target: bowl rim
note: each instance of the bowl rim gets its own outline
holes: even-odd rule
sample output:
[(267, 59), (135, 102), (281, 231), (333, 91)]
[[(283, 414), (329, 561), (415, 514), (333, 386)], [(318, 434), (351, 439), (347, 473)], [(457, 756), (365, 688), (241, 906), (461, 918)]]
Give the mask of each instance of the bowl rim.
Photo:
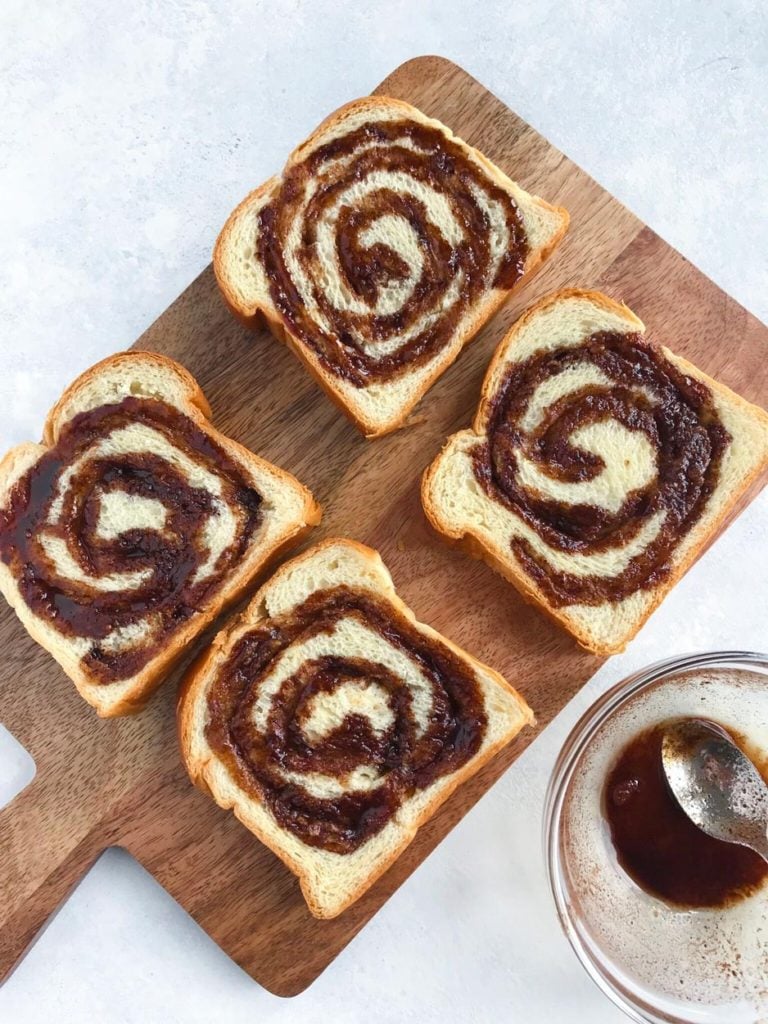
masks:
[(595, 733), (619, 708), (635, 696), (664, 678), (685, 670), (714, 666), (731, 667), (761, 667), (768, 672), (768, 654), (739, 650), (688, 653), (659, 660), (626, 676), (597, 698), (579, 718), (568, 734), (559, 752), (548, 783), (544, 804), (542, 839), (547, 880), (561, 927), (581, 965), (598, 988), (636, 1024), (690, 1024), (689, 1019), (670, 1015), (645, 1001), (641, 1001), (618, 980), (593, 953), (582, 937), (570, 913), (568, 897), (564, 888), (560, 844), (562, 808), (576, 767)]

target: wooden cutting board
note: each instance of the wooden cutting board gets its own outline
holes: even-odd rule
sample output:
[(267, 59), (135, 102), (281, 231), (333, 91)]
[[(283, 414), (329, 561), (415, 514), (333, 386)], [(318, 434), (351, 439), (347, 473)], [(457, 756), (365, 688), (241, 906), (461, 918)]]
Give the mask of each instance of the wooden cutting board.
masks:
[[(326, 517), (314, 536), (347, 535), (379, 548), (402, 596), (419, 616), (502, 672), (525, 693), (539, 722), (450, 800), (384, 878), (337, 921), (321, 922), (310, 917), (292, 874), (230, 815), (191, 787), (179, 763), (174, 718), (175, 679), (168, 682), (144, 713), (132, 719), (99, 721), (52, 660), (30, 640), (6, 606), (0, 612), (0, 719), (30, 752), (38, 765), (34, 782), (0, 813), (0, 979), (8, 973), (49, 916), (104, 849), (114, 844), (128, 849), (248, 973), (274, 993), (292, 996), (311, 983), (431, 850), (597, 669), (600, 663), (518, 598), (515, 591), (485, 567), (443, 544), (427, 527), (418, 499), (418, 479), (448, 433), (470, 423), (489, 356), (518, 313), (542, 294), (567, 285), (598, 287), (629, 304), (660, 340), (751, 400), (768, 406), (768, 330), (464, 71), (443, 58), (422, 57), (400, 66), (376, 91), (411, 102), (448, 125), (528, 189), (568, 208), (572, 219), (569, 235), (548, 265), (519, 291), (422, 401), (410, 429), (367, 443), (315, 386), (295, 358), (266, 334), (249, 334), (225, 311), (209, 266), (139, 340), (136, 346), (168, 354), (188, 366), (211, 401), (218, 428), (299, 476), (321, 501)], [(243, 193), (255, 185), (244, 168)]]

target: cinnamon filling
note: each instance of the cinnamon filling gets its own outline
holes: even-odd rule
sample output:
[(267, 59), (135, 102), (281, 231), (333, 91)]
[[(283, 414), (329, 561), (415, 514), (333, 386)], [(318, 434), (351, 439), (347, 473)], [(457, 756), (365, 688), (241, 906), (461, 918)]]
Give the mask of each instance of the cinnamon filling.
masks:
[[(369, 593), (341, 586), (315, 593), (288, 615), (252, 629), (237, 642), (225, 664), (219, 670), (209, 692), (206, 739), (245, 792), (265, 802), (280, 825), (311, 846), (343, 854), (354, 851), (390, 821), (404, 800), (467, 763), (481, 747), (487, 722), (481, 690), (472, 670), (440, 641), (423, 636), (401, 613)], [(306, 660), (270, 697), (264, 691), (279, 658), (289, 647), (322, 634), (332, 634), (339, 621), (351, 618), (382, 636), (391, 645), (406, 655), (428, 685), (429, 705), (426, 725), (417, 721), (414, 690), (390, 668), (369, 658), (328, 655)], [(347, 686), (376, 688), (389, 713), (376, 727), (367, 715), (349, 710), (328, 730), (317, 734), (307, 727), (317, 695), (332, 695)], [(337, 794), (319, 796), (304, 781), (312, 775), (338, 781)], [(256, 722), (258, 705), (269, 698), (265, 728)], [(362, 770), (370, 785), (355, 785), (350, 776)]]
[[(661, 524), (654, 538), (615, 576), (585, 575), (558, 571), (523, 538), (514, 538), (511, 546), (519, 562), (553, 606), (616, 602), (640, 590), (655, 587), (668, 574), (675, 549), (701, 517), (718, 484), (721, 462), (731, 438), (719, 419), (708, 387), (681, 372), (654, 346), (637, 334), (597, 332), (578, 346), (540, 353), (521, 363), (512, 364), (490, 405), (487, 440), (473, 451), (474, 474), (489, 496), (517, 514), (552, 550), (576, 555), (622, 550), (654, 515), (661, 514)], [(643, 432), (655, 453), (656, 471), (648, 485), (629, 491), (617, 512), (588, 503), (574, 504), (553, 500), (521, 485), (518, 469), (521, 454), (552, 479), (574, 483), (595, 479), (606, 468), (602, 456), (573, 444), (572, 434), (582, 427), (614, 419), (628, 430)], [(524, 430), (521, 421), (537, 386), (563, 371), (588, 363), (598, 368), (611, 382), (604, 386), (586, 386), (551, 403), (534, 429)]]
[[(178, 410), (160, 401), (126, 396), (121, 402), (80, 413), (64, 426), (59, 439), (13, 487), (8, 505), (0, 511), (0, 557), (12, 572), (25, 603), (34, 614), (67, 638), (85, 638), (92, 644), (81, 660), (95, 683), (111, 683), (138, 673), (185, 622), (212, 599), (243, 555), (262, 518), (262, 498), (222, 447)], [(141, 424), (220, 483), (220, 494), (191, 484), (178, 461), (149, 450), (99, 455), (99, 446), (116, 431)], [(235, 519), (234, 535), (211, 563), (211, 541), (206, 529), (226, 507)], [(116, 496), (124, 505), (128, 522), (122, 531), (103, 529), (103, 502)], [(130, 527), (131, 509), (143, 502), (159, 512), (161, 524)], [(115, 585), (107, 577), (127, 575), (132, 585)], [(65, 549), (64, 562), (51, 554)]]
[[(488, 289), (510, 289), (523, 273), (528, 247), (520, 213), (512, 198), (438, 130), (406, 119), (365, 125), (322, 146), (286, 172), (276, 196), (260, 212), (256, 250), (268, 279), (272, 301), (292, 333), (313, 351), (327, 370), (359, 387), (386, 380), (432, 359), (451, 339), (460, 321)], [(412, 266), (414, 246), (396, 252), (389, 231), (383, 239), (375, 230), (382, 218), (394, 218), (403, 223), (399, 236), (410, 235), (418, 254), (417, 266)], [(423, 195), (425, 190), (449, 210), (457, 237), (449, 239), (434, 220)], [(328, 290), (329, 273), (347, 297), (345, 308), (338, 308)], [(319, 242), (332, 235), (335, 264), (329, 269)], [(398, 192), (394, 175), (406, 175), (411, 191)], [(392, 289), (402, 292), (393, 309), (387, 299)]]

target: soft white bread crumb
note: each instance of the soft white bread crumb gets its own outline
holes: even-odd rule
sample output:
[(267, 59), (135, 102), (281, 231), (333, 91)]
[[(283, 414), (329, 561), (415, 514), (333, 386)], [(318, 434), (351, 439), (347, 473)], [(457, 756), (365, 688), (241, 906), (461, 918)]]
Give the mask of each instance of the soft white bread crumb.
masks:
[[(578, 575), (608, 577), (620, 575), (630, 558), (652, 540), (661, 526), (660, 519), (649, 519), (639, 534), (625, 546), (589, 554), (564, 553), (548, 546), (516, 513), (489, 497), (474, 474), (471, 452), (486, 433), (491, 402), (512, 363), (521, 363), (537, 353), (579, 345), (594, 332), (644, 333), (643, 323), (627, 308), (596, 292), (569, 290), (542, 299), (520, 318), (499, 346), (485, 378), (480, 406), (472, 429), (453, 435), (423, 477), (422, 502), (432, 526), (453, 540), (460, 540), (508, 579), (529, 599), (571, 632), (585, 648), (604, 655), (621, 651), (725, 522), (742, 495), (768, 467), (768, 415), (664, 348), (664, 356), (690, 377), (701, 381), (710, 389), (719, 418), (732, 438), (721, 461), (717, 488), (695, 526), (685, 534), (671, 556), (671, 569), (662, 584), (635, 592), (614, 604), (552, 606), (519, 564), (510, 546), (513, 539), (522, 538), (555, 569)], [(601, 455), (606, 467), (595, 479), (575, 484), (552, 480), (521, 456), (517, 473), (526, 487), (562, 502), (584, 502), (616, 512), (629, 492), (650, 482), (656, 474), (655, 454), (643, 435), (611, 419), (578, 431), (578, 446)], [(604, 383), (596, 366), (584, 364), (549, 379), (535, 391), (525, 413), (525, 429), (534, 427), (545, 410), (558, 397), (588, 385)]]
[[(23, 444), (11, 450), (0, 463), (0, 505), (7, 501), (15, 482), (56, 442), (64, 425), (79, 413), (121, 401), (125, 397), (154, 398), (176, 407), (209, 435), (228, 453), (263, 498), (261, 521), (241, 562), (214, 595), (186, 622), (135, 676), (110, 683), (95, 683), (80, 663), (92, 644), (87, 637), (67, 637), (29, 609), (8, 566), (0, 562), (0, 589), (32, 637), (57, 660), (84, 698), (104, 717), (138, 712), (192, 642), (227, 605), (240, 598), (266, 563), (318, 521), (320, 512), (310, 493), (294, 478), (216, 431), (208, 422), (209, 406), (192, 376), (176, 362), (154, 353), (132, 351), (112, 356), (85, 372), (68, 388), (46, 418), (43, 445)], [(212, 474), (194, 464), (157, 433), (138, 421), (96, 443), (99, 456), (108, 457), (131, 451), (151, 451), (172, 462), (192, 484), (217, 495), (221, 484)], [(117, 493), (102, 502), (97, 530), (104, 537), (114, 537), (129, 529), (161, 526), (164, 513), (161, 503)], [(206, 536), (211, 564), (230, 540), (231, 523), (223, 507)], [(85, 575), (61, 542), (47, 541), (46, 552), (71, 577), (83, 579)], [(102, 644), (109, 650), (140, 640), (147, 627), (143, 622), (112, 633)], [(89, 581), (96, 590), (120, 589), (138, 583), (128, 572)]]
[[(375, 437), (403, 426), (410, 410), (508, 296), (508, 291), (488, 287), (479, 302), (465, 312), (448, 344), (428, 362), (403, 373), (395, 379), (357, 387), (326, 369), (312, 349), (293, 336), (274, 306), (268, 283), (256, 250), (259, 213), (280, 187), (280, 178), (273, 177), (256, 189), (236, 208), (221, 231), (214, 253), (214, 270), (225, 299), (237, 317), (250, 326), (259, 326), (263, 316), (275, 335), (289, 345), (329, 395), (368, 437)], [(524, 272), (529, 276), (558, 244), (568, 227), (568, 212), (526, 192), (479, 152), (458, 139), (448, 128), (403, 101), (376, 96), (353, 101), (332, 114), (288, 159), (286, 172), (321, 146), (368, 123), (407, 118), (440, 131), (461, 149), (492, 183), (506, 191), (519, 207), (529, 246)], [(426, 186), (402, 174), (387, 176), (386, 184), (405, 194), (415, 195), (427, 206), (431, 219), (448, 239), (454, 230), (450, 212)], [(375, 241), (384, 243), (412, 264), (421, 259), (405, 222), (392, 216), (377, 221)], [(320, 285), (338, 308), (347, 309), (351, 301), (332, 270), (335, 260), (333, 231), (327, 230), (319, 243), (327, 275)], [(407, 286), (391, 289), (390, 300), (393, 311), (406, 298)], [(352, 206), (364, 194), (368, 184), (361, 181), (344, 201)], [(498, 210), (488, 209), (492, 233), (500, 233)], [(376, 348), (381, 356), (390, 350), (386, 345)]]
[[(349, 540), (326, 540), (284, 565), (257, 594), (238, 622), (218, 635), (208, 653), (190, 670), (182, 688), (178, 711), (182, 754), (192, 780), (226, 809), (231, 808), (240, 821), (285, 862), (300, 879), (302, 891), (313, 914), (324, 919), (336, 916), (362, 895), (410, 843), (418, 829), (461, 782), (473, 774), (533, 718), (525, 702), (501, 676), (419, 622), (397, 596), (390, 576), (377, 552)], [(355, 851), (343, 854), (309, 846), (277, 823), (267, 805), (246, 795), (206, 741), (207, 693), (237, 641), (256, 625), (291, 612), (317, 591), (342, 585), (371, 591), (413, 622), (425, 636), (439, 639), (472, 668), (481, 688), (489, 723), (479, 752), (457, 772), (443, 777), (405, 802), (384, 828)], [(353, 620), (342, 619), (331, 634), (321, 634), (286, 650), (259, 689), (265, 699), (303, 661), (328, 653), (367, 657), (382, 662), (406, 680), (414, 696), (415, 717), (428, 713), (419, 694), (423, 684), (418, 667), (377, 633)], [(386, 714), (371, 696), (339, 691), (312, 711), (311, 728), (322, 735), (330, 731), (349, 706), (375, 717)], [(332, 784), (323, 779), (315, 781), (317, 795), (333, 795)], [(356, 781), (360, 787), (373, 784), (363, 776)]]

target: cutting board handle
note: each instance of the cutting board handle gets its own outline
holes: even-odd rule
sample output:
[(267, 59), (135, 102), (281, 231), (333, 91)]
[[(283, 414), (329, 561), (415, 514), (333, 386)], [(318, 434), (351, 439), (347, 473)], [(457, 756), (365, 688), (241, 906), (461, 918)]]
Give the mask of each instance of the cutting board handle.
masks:
[(6, 978), (52, 913), (57, 909), (106, 846), (101, 826), (78, 835), (77, 814), (72, 815), (60, 787), (53, 786), (38, 774), (34, 781), (0, 812), (0, 983)]

